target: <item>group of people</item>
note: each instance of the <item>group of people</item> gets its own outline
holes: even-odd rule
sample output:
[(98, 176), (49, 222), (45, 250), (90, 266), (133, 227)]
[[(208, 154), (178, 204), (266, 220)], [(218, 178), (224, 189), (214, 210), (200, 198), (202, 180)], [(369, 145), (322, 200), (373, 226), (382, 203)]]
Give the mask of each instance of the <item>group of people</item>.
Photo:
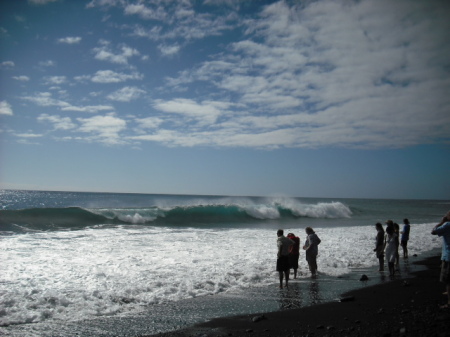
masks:
[[(410, 228), (410, 224), (408, 219), (403, 220), (404, 225), (402, 231), (399, 231), (399, 225), (390, 220), (386, 221), (387, 226), (385, 231), (381, 223), (376, 223), (375, 227), (377, 231), (376, 242), (376, 246), (374, 250), (379, 261), (379, 270), (384, 271), (384, 259), (386, 256), (390, 275), (394, 276), (395, 272), (398, 268), (399, 255), (398, 250), (400, 244), (403, 249), (403, 257), (408, 259), (408, 250), (407, 246), (409, 238)], [(443, 238), (442, 243), (441, 266), (440, 281), (445, 284), (447, 290), (443, 293), (447, 296), (447, 304), (443, 305), (442, 308), (450, 308), (450, 210), (432, 230), (431, 234), (439, 236)]]
[(399, 253), (398, 251), (400, 244), (403, 250), (403, 257), (408, 259), (408, 243), (410, 231), (410, 224), (409, 220), (405, 218), (403, 221), (403, 228), (402, 232), (399, 225), (391, 220), (386, 221), (387, 226), (385, 231), (381, 223), (376, 223), (375, 227), (377, 231), (376, 242), (376, 246), (374, 250), (379, 261), (379, 271), (384, 271), (385, 256), (388, 265), (390, 276), (394, 276), (395, 271), (399, 271)]
[[(390, 275), (394, 276), (399, 264), (399, 247), (401, 246), (403, 250), (403, 258), (408, 259), (408, 244), (410, 232), (410, 222), (406, 217), (403, 221), (403, 228), (400, 232), (400, 226), (391, 220), (386, 221), (386, 230), (381, 223), (376, 223), (375, 227), (377, 231), (375, 252), (379, 262), (379, 270), (384, 271), (385, 256), (388, 266)], [(284, 230), (280, 229), (277, 232), (277, 246), (278, 248), (276, 269), (279, 273), (280, 288), (283, 288), (283, 278), (285, 278), (285, 286), (288, 287), (290, 269), (294, 269), (294, 278), (297, 278), (300, 244), (300, 238), (291, 233), (284, 237)], [(440, 279), (446, 286), (446, 290), (444, 293), (448, 298), (448, 302), (442, 308), (450, 308), (450, 210), (433, 229), (431, 234), (443, 237), (441, 261), (442, 260)], [(317, 264), (318, 246), (321, 240), (310, 226), (306, 228), (306, 239), (303, 247), (308, 265), (313, 277), (317, 274)]]
[[(280, 228), (277, 232), (277, 246), (278, 248), (276, 269), (279, 273), (280, 289), (283, 289), (283, 278), (285, 278), (285, 286), (288, 287), (290, 269), (294, 269), (294, 278), (297, 278), (298, 265), (300, 250), (300, 238), (291, 233), (284, 237), (284, 231)], [(310, 226), (305, 229), (306, 233), (306, 239), (303, 247), (309, 268), (313, 277), (317, 274), (317, 264), (318, 246), (321, 240)]]

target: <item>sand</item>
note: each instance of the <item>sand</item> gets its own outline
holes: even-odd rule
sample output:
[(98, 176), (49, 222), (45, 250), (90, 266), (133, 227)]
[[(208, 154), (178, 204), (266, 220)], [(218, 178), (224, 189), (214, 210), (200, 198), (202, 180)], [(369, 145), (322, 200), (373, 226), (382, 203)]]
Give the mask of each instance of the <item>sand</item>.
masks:
[(416, 263), (425, 265), (427, 269), (413, 273), (414, 277), (406, 279), (400, 278), (377, 285), (356, 290), (342, 295), (343, 300), (296, 309), (257, 314), (218, 318), (181, 330), (153, 335), (153, 337), (174, 337), (189, 336), (202, 337), (225, 336), (284, 336), (436, 336), (450, 336), (450, 310), (439, 307), (447, 302), (447, 297), (443, 295), (445, 285), (439, 282), (440, 258), (436, 256)]

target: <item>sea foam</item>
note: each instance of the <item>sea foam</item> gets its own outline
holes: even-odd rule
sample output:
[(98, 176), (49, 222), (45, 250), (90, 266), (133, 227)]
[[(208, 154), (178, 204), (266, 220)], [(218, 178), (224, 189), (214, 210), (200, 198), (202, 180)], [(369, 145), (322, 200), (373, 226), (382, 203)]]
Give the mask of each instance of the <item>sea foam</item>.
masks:
[[(276, 250), (276, 231), (271, 229), (233, 228), (184, 228), (180, 227), (124, 226), (100, 228), (87, 228), (83, 230), (34, 233), (2, 237), (0, 252), (2, 267), (0, 289), (1, 325), (37, 322), (48, 320), (60, 320), (69, 321), (116, 314), (137, 312), (152, 304), (227, 292), (240, 291), (249, 287), (260, 287), (278, 283), (278, 276), (275, 270)], [(337, 276), (349, 272), (352, 268), (375, 267), (377, 262), (373, 249), (376, 232), (371, 225), (328, 228), (314, 228), (322, 241), (319, 247), (318, 265), (320, 273)], [(440, 239), (430, 234), (431, 224), (414, 224), (411, 231), (410, 254), (419, 254), (440, 246)], [(304, 253), (300, 252), (300, 278), (309, 277)], [(301, 237), (301, 242), (305, 239), (304, 228), (285, 228)]]

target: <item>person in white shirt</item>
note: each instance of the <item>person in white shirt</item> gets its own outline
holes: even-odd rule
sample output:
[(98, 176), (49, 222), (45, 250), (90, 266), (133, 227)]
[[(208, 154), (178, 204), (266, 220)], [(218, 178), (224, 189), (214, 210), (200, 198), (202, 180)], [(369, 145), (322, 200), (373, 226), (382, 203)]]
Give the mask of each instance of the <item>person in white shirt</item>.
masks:
[(277, 249), (278, 247), (276, 269), (279, 273), (280, 289), (284, 288), (283, 287), (283, 278), (285, 275), (285, 283), (286, 289), (288, 286), (290, 266), (289, 259), (289, 254), (290, 248), (294, 243), (294, 241), (284, 236), (284, 232), (281, 228), (277, 232)]

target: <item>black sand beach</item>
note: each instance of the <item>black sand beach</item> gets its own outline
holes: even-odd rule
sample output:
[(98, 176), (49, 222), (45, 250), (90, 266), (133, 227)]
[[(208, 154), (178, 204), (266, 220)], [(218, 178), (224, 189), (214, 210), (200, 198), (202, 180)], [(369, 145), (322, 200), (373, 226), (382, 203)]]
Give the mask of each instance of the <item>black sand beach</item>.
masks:
[(415, 272), (414, 277), (406, 279), (397, 279), (377, 285), (356, 290), (342, 295), (343, 301), (315, 305), (308, 307), (266, 313), (219, 318), (181, 330), (153, 335), (153, 337), (174, 337), (191, 336), (196, 337), (229, 336), (362, 336), (450, 336), (450, 309), (440, 309), (440, 305), (446, 303), (446, 296), (443, 296), (444, 285), (439, 282), (440, 258), (436, 256), (416, 263), (426, 266), (425, 270)]

